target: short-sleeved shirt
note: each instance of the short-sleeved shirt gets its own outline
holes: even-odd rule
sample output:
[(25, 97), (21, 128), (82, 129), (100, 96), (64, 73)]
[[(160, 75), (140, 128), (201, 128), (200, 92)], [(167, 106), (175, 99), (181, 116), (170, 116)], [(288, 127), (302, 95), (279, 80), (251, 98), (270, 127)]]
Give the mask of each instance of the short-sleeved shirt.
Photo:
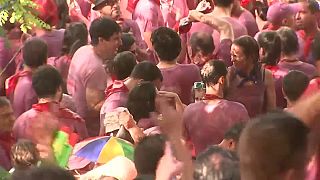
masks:
[(82, 47), (76, 51), (71, 61), (68, 77), (67, 84), (68, 91), (71, 95), (74, 101), (76, 108), (78, 114), (85, 119), (89, 133), (93, 131), (97, 134), (99, 123), (99, 116), (95, 117), (91, 117), (88, 113), (88, 107), (86, 97), (86, 89), (88, 88), (98, 90), (103, 92), (107, 86), (108, 82), (111, 82), (111, 80), (107, 74), (103, 65), (103, 60), (98, 57), (94, 52), (92, 45), (88, 45)]
[(133, 13), (132, 18), (138, 25), (142, 34), (145, 32), (151, 32), (159, 27), (164, 26), (164, 22), (162, 14), (160, 9), (160, 5), (159, 5), (153, 0), (140, 0), (137, 4), (135, 8)]
[(259, 29), (255, 19), (253, 15), (248, 10), (244, 9), (243, 10), (239, 17), (237, 18), (239, 22), (245, 26), (247, 30), (249, 36), (254, 37), (257, 32), (259, 32)]
[(248, 113), (246, 109), (242, 104), (235, 102), (222, 99), (215, 104), (209, 104), (203, 101), (191, 104), (186, 108), (183, 114), (183, 121), (186, 131), (187, 140), (191, 140), (195, 148), (196, 154), (198, 154), (205, 150), (208, 146), (220, 143), (223, 139), (225, 132), (235, 124), (241, 122), (245, 121), (249, 119)]
[(192, 89), (194, 82), (201, 81), (200, 71), (198, 67), (196, 65), (184, 64), (179, 64), (175, 66), (167, 68), (160, 68), (161, 72), (163, 76), (163, 80), (161, 90), (166, 91), (173, 92), (178, 94), (182, 102), (187, 105), (193, 102), (192, 91)]
[(38, 37), (43, 40), (47, 43), (48, 47), (48, 57), (57, 57), (61, 55), (61, 51), (63, 43), (64, 35), (64, 29), (58, 30), (52, 29), (54, 30), (48, 31), (46, 31), (46, 33)]

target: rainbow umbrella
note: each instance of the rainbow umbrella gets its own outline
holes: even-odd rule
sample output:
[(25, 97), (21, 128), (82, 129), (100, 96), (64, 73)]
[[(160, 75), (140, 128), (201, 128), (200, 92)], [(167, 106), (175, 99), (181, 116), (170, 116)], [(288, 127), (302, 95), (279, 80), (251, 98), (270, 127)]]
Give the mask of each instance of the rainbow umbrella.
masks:
[(80, 143), (82, 147), (77, 150), (74, 154), (75, 156), (84, 158), (89, 160), (93, 162), (102, 163), (106, 163), (118, 156), (123, 156), (133, 161), (134, 152), (134, 148), (132, 144), (122, 139), (116, 137), (105, 136), (92, 139), (85, 140), (81, 142)]

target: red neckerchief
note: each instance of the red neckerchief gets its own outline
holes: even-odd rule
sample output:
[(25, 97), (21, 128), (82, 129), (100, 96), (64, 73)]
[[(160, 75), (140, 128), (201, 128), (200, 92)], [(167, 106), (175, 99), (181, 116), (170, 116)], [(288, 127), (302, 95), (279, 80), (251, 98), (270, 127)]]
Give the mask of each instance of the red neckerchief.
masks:
[(211, 100), (222, 99), (222, 98), (216, 95), (212, 94), (205, 94), (204, 96), (204, 100)]
[(274, 25), (271, 23), (269, 24), (268, 25), (266, 29), (269, 30), (275, 31), (279, 29), (280, 27), (281, 26)]
[(278, 73), (279, 67), (276, 65), (265, 65), (264, 68), (270, 70), (271, 71), (274, 78), (279, 78), (279, 75), (276, 75), (277, 71)]
[(247, 7), (250, 3), (251, 2), (253, 1), (251, 0), (242, 0), (240, 1), (241, 7)]
[(264, 67), (269, 70), (273, 73), (277, 72), (279, 69), (280, 68), (276, 65), (265, 65)]
[(111, 95), (118, 92), (129, 92), (129, 89), (125, 86), (124, 81), (119, 80), (115, 80), (113, 83), (113, 84), (106, 88), (105, 93), (105, 98), (107, 98)]
[(6, 94), (8, 98), (11, 94), (13, 94), (15, 90), (15, 89), (20, 78), (21, 77), (27, 76), (31, 76), (32, 74), (32, 72), (28, 71), (21, 71), (12, 76), (7, 79), (5, 84)]
[(33, 109), (40, 112), (50, 112), (55, 113), (59, 112), (59, 103), (55, 102), (47, 102), (45, 103), (40, 103), (32, 105), (32, 109)]
[(7, 156), (10, 157), (11, 148), (13, 144), (15, 144), (16, 141), (12, 135), (12, 133), (10, 132), (3, 132), (5, 133), (1, 133), (0, 136), (0, 145), (4, 150)]
[(305, 61), (308, 57), (311, 49), (312, 42), (314, 38), (315, 34), (311, 35), (307, 37), (305, 31), (301, 30), (299, 32), (298, 30), (298, 35), (303, 39), (305, 44), (304, 45), (304, 50), (303, 52), (305, 53), (303, 53)]
[[(128, 0), (127, 9), (129, 12), (133, 13), (134, 9), (135, 11), (136, 6), (139, 1), (140, 0)], [(155, 3), (160, 6), (160, 0), (154, 0)]]
[(70, 110), (66, 108), (60, 107), (60, 104), (57, 102), (47, 102), (45, 103), (40, 103), (32, 105), (32, 109), (33, 109), (39, 112), (50, 112), (57, 116), (57, 118), (63, 118), (75, 120), (80, 121), (83, 119), (78, 115)]

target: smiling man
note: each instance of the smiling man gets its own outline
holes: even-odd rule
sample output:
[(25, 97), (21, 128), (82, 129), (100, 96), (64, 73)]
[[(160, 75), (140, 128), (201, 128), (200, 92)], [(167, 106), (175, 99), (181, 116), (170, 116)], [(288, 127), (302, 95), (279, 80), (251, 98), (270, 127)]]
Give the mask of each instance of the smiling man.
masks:
[(131, 32), (135, 38), (135, 40), (138, 46), (145, 49), (146, 45), (145, 43), (142, 39), (141, 33), (138, 24), (134, 21), (130, 19), (126, 19), (124, 18), (120, 9), (120, 1), (118, 0), (96, 0), (94, 4), (96, 5), (92, 8), (92, 9), (99, 12), (100, 16), (110, 18), (116, 21), (121, 27), (123, 32)]
[(119, 25), (113, 20), (105, 18), (98, 18), (92, 22), (89, 32), (91, 37), (91, 45), (84, 46), (77, 50), (72, 59), (69, 71), (67, 88), (69, 93), (71, 94), (74, 100), (78, 114), (85, 119), (88, 131), (90, 136), (99, 134), (99, 113), (104, 100), (104, 91), (108, 84), (111, 83), (111, 78), (106, 72), (104, 66), (108, 61), (113, 59), (116, 54), (121, 43), (120, 32), (121, 30)]

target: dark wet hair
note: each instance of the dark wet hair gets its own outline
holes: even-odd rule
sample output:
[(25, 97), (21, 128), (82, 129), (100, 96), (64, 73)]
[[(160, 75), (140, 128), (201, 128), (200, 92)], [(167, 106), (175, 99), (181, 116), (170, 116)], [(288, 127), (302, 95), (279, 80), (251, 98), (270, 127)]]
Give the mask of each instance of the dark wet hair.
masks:
[(88, 44), (88, 32), (87, 28), (85, 24), (80, 22), (73, 22), (75, 23), (71, 23), (66, 29), (64, 33), (63, 45), (62, 50), (62, 55), (66, 55), (68, 54), (72, 56), (73, 56), (74, 53), (81, 47)]
[(253, 64), (256, 64), (258, 62), (259, 58), (259, 46), (257, 42), (253, 37), (246, 35), (244, 36), (242, 36), (234, 40), (233, 43), (234, 44), (240, 47), (241, 47), (242, 50), (244, 54), (247, 58), (251, 58), (253, 60)]
[(23, 47), (22, 50), (24, 63), (28, 66), (32, 68), (36, 68), (44, 64), (46, 64), (47, 60), (48, 48), (47, 44), (43, 40), (34, 37), (30, 39), (25, 42)]
[(99, 38), (104, 38), (102, 39), (109, 40), (115, 33), (119, 33), (121, 32), (121, 28), (120, 27), (114, 20), (104, 17), (100, 17), (100, 18), (95, 19), (91, 24), (89, 32), (90, 32), (91, 42), (92, 45), (98, 45), (99, 41)]
[(213, 84), (213, 85), (218, 83), (220, 77), (226, 77), (228, 71), (227, 70), (226, 66), (222, 61), (218, 60), (211, 60), (206, 63), (201, 71), (201, 74), (202, 80), (206, 85)]
[(240, 173), (238, 160), (235, 153), (232, 152), (224, 149), (218, 146), (211, 146), (205, 151), (198, 155), (195, 162), (194, 179), (197, 180), (205, 180), (209, 179), (224, 180), (240, 180)]
[(165, 27), (160, 27), (152, 32), (151, 38), (151, 42), (154, 49), (158, 56), (159, 56), (160, 60), (170, 61), (174, 61), (179, 55), (181, 51), (181, 40), (178, 34), (173, 30), (169, 28)]
[(299, 99), (309, 85), (309, 79), (307, 75), (301, 71), (293, 70), (294, 71), (290, 71), (283, 79), (283, 91), (286, 97), (291, 101), (295, 101)]
[(261, 32), (258, 37), (258, 43), (261, 49), (262, 47), (266, 55), (261, 59), (261, 62), (266, 64), (267, 65), (277, 65), (277, 64), (279, 61), (281, 53), (281, 39), (277, 32), (273, 31), (268, 31), (264, 32)]
[(135, 87), (131, 90), (129, 94), (127, 103), (127, 107), (130, 113), (133, 116), (134, 120), (138, 122), (140, 119), (145, 118), (149, 118), (149, 113), (154, 112), (156, 108), (155, 107), (156, 89), (153, 83), (149, 82), (141, 82)]

